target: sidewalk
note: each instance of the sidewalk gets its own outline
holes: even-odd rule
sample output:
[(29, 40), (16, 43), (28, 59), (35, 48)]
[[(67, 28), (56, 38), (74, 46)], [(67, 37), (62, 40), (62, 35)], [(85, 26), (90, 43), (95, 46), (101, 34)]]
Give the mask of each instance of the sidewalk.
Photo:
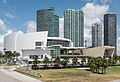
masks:
[(11, 70), (8, 70), (0, 69), (0, 73), (1, 72), (5, 74), (14, 79), (16, 79), (22, 82), (43, 82), (41, 81), (30, 77), (16, 72)]

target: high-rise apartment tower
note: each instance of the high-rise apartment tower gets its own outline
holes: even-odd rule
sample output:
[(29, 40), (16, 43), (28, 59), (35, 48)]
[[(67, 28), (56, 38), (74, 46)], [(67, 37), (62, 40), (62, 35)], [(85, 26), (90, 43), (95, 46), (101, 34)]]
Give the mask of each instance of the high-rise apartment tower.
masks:
[(84, 45), (84, 15), (83, 11), (79, 10), (72, 9), (68, 9), (64, 11), (64, 37), (72, 40), (74, 48), (75, 47), (83, 47)]

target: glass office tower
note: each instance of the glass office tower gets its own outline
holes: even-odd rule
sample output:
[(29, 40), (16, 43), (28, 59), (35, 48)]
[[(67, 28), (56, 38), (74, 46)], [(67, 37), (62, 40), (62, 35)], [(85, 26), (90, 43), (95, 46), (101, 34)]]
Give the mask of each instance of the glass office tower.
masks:
[[(117, 26), (117, 21), (116, 14), (105, 14), (104, 17), (104, 45), (113, 46), (115, 47), (115, 51), (114, 55), (118, 53), (116, 53), (117, 51), (117, 44), (116, 46), (117, 39), (117, 35), (116, 28), (117, 30), (116, 24)], [(107, 53), (107, 52), (106, 51), (106, 53)]]
[(51, 7), (46, 9), (41, 9), (37, 11), (37, 32), (42, 31), (48, 31), (48, 37), (59, 37), (59, 16), (58, 16), (54, 14), (54, 9), (55, 8)]

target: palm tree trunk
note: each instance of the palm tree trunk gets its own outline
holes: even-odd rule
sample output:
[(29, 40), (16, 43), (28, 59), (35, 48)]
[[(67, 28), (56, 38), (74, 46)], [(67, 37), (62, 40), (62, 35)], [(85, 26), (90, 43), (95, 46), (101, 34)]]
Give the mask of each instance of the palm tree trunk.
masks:
[(104, 73), (103, 70), (103, 66), (102, 69), (102, 75)]

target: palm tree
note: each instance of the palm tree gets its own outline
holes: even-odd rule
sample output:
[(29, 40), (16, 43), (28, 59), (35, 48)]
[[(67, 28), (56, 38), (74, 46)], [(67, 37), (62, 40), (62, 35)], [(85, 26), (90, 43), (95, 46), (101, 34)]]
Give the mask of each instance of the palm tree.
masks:
[(74, 66), (78, 64), (78, 59), (75, 57), (73, 57), (72, 62), (73, 67)]
[(103, 71), (103, 70), (102, 66), (103, 62), (101, 57), (97, 57), (96, 60), (97, 72), (98, 74), (101, 67), (102, 69), (102, 73)]
[(118, 60), (120, 63), (120, 56), (118, 56)]
[(106, 69), (108, 65), (107, 64), (107, 60), (106, 59), (101, 57), (96, 57), (98, 58), (89, 58), (88, 61), (90, 63), (88, 63), (92, 72), (100, 73), (100, 69), (102, 72), (101, 71), (102, 74), (106, 73)]
[(56, 65), (57, 63), (57, 69), (61, 63), (60, 58), (61, 57), (57, 57), (55, 60)]
[(106, 68), (108, 67), (107, 62), (107, 58), (106, 60), (104, 57), (102, 66), (104, 71), (103, 73), (107, 74), (106, 73)]
[(108, 61), (108, 65), (111, 66), (113, 61), (112, 57), (109, 57)]
[(93, 57), (87, 57), (88, 59), (87, 65), (90, 66), (90, 65), (92, 58)]
[(116, 64), (118, 60), (118, 56), (117, 55), (113, 55), (113, 64)]
[(63, 63), (63, 64), (67, 69), (67, 67), (69, 60), (67, 57), (65, 57)]
[(95, 72), (96, 66), (96, 59), (95, 58), (91, 58), (89, 61), (91, 62), (89, 64), (91, 72)]
[(20, 55), (20, 54), (15, 51), (14, 50), (13, 54), (15, 61), (14, 63), (15, 65), (17, 60)]
[(38, 62), (39, 56), (38, 55), (34, 55), (32, 59), (33, 59), (33, 65), (36, 66), (37, 66), (37, 65), (39, 61)]
[(9, 65), (10, 64), (12, 60), (12, 63), (13, 63), (13, 59), (12, 59), (13, 57), (13, 53), (10, 51), (5, 51), (5, 55), (6, 61)]
[(88, 65), (89, 65), (92, 72), (99, 73), (100, 64), (101, 62), (100, 63), (101, 58), (99, 57), (95, 58), (89, 58), (88, 61), (89, 62)]
[(2, 62), (3, 55), (2, 51), (0, 51), (0, 66)]
[(86, 62), (86, 58), (84, 56), (81, 61), (82, 66), (84, 66), (84, 65)]
[(0, 53), (0, 58), (2, 58), (3, 54), (1, 50)]
[(48, 67), (49, 59), (46, 55), (44, 61), (44, 62), (46, 65), (46, 67)]

